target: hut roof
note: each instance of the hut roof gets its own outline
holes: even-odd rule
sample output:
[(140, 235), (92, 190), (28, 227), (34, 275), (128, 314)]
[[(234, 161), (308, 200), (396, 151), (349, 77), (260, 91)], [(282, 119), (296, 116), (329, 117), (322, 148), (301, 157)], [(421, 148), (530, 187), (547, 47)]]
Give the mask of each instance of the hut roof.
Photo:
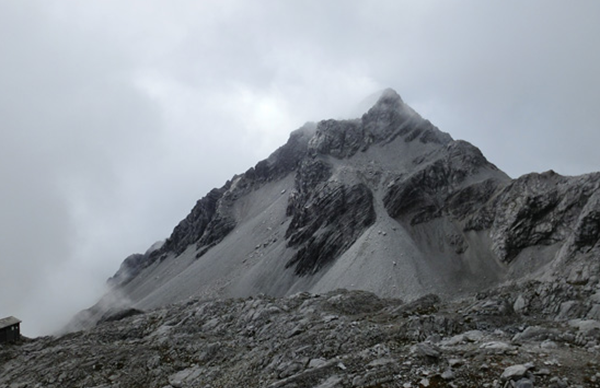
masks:
[(6, 328), (22, 322), (22, 321), (12, 316), (11, 316), (4, 318), (0, 319), (0, 329)]

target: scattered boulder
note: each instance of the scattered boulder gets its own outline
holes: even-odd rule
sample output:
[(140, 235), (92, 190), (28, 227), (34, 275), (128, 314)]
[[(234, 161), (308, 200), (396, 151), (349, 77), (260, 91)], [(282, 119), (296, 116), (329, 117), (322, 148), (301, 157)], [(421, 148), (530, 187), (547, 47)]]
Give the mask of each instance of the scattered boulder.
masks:
[(528, 371), (533, 368), (533, 364), (521, 364), (517, 365), (514, 365), (506, 368), (501, 376), (502, 381), (513, 380), (519, 380), (525, 376)]

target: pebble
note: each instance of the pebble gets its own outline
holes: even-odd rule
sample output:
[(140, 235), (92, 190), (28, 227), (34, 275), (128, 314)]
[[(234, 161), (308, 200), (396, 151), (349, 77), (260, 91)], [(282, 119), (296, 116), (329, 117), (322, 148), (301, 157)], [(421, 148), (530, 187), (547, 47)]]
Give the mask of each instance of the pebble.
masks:
[(533, 382), (530, 380), (526, 378), (521, 378), (523, 379), (518, 380), (515, 385), (515, 388), (533, 388)]
[(522, 378), (527, 372), (530, 368), (528, 366), (519, 364), (520, 365), (514, 365), (509, 367), (505, 369), (501, 376), (502, 381), (511, 380), (516, 380)]
[(445, 380), (450, 380), (454, 379), (455, 375), (453, 371), (449, 369), (447, 369), (441, 374), (441, 378)]

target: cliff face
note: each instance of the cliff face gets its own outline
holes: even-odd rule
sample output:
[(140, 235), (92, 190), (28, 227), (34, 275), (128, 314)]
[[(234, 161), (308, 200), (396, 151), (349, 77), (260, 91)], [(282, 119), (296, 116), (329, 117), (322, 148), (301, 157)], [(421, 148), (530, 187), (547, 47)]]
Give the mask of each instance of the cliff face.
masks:
[(474, 145), (453, 139), (417, 114), (393, 90), (386, 90), (375, 105), (358, 120), (327, 120), (307, 125), (292, 133), (288, 142), (269, 157), (201, 199), (160, 248), (128, 258), (111, 281), (114, 290), (140, 308), (157, 307), (191, 297), (246, 296), (261, 293), (282, 297), (299, 291), (324, 292), (339, 288), (368, 290), (382, 297), (415, 298), (433, 292), (448, 296), (479, 290), (504, 281), (529, 278), (548, 279), (566, 273), (582, 282), (596, 279), (599, 271), (597, 259), (600, 235), (600, 173), (568, 178), (551, 172), (512, 179), (490, 163)]

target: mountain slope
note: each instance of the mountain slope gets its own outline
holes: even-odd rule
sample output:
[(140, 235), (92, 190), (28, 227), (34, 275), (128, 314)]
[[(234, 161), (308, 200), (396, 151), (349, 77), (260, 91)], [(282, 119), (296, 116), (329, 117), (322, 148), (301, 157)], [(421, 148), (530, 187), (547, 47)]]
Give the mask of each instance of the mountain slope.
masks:
[(413, 299), (429, 293), (449, 296), (475, 291), (509, 280), (531, 277), (549, 277), (565, 272), (582, 282), (598, 274), (598, 264), (590, 258), (598, 254), (600, 231), (599, 174), (565, 178), (554, 173), (532, 174), (513, 180), (493, 165), (470, 143), (453, 140), (405, 104), (395, 91), (386, 90), (375, 105), (358, 120), (328, 120), (306, 125), (291, 134), (289, 141), (267, 159), (200, 199), (187, 217), (179, 223), (164, 244), (143, 254), (128, 257), (110, 282), (112, 290), (100, 304), (78, 317), (98, 319), (114, 301), (144, 309), (198, 297), (246, 296), (261, 293), (280, 297), (302, 291), (320, 293), (339, 288), (368, 290), (380, 296)]

